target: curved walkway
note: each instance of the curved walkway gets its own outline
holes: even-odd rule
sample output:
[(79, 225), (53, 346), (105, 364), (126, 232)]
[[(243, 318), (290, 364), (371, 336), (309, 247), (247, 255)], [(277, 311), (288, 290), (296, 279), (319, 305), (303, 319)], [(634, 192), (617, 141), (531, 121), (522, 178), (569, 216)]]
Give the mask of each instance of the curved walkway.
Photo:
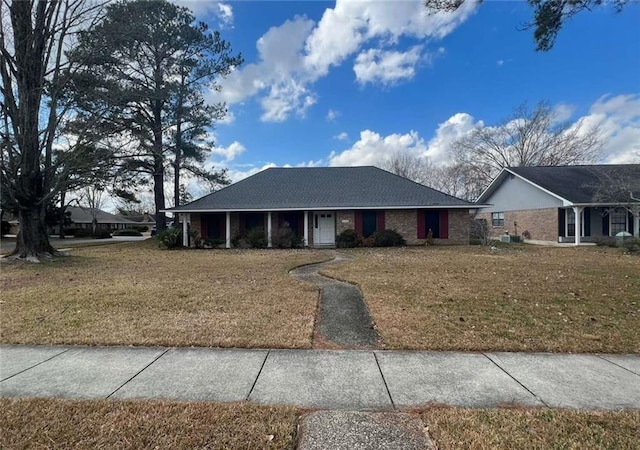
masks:
[(360, 290), (357, 286), (320, 275), (319, 270), (330, 265), (349, 261), (353, 259), (337, 252), (335, 258), (330, 261), (302, 266), (292, 270), (290, 274), (298, 279), (314, 284), (320, 288), (320, 298), (314, 333), (314, 347), (327, 346), (345, 349), (365, 349), (376, 348), (379, 341), (379, 337), (376, 331), (371, 317)]

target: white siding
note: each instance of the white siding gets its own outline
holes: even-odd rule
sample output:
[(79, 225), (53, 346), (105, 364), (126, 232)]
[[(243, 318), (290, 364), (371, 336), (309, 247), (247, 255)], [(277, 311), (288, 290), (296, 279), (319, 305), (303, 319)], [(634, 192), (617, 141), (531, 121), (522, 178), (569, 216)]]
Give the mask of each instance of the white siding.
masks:
[(557, 207), (562, 207), (562, 201), (525, 181), (512, 175), (508, 175), (505, 179), (484, 203), (493, 205), (487, 208), (483, 208), (483, 212), (528, 210), (550, 208)]

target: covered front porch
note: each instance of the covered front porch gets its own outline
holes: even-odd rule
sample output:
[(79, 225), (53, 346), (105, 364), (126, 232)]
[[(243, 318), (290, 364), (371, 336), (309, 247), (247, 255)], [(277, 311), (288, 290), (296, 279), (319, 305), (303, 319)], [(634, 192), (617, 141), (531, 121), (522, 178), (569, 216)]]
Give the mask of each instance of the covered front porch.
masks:
[(558, 241), (562, 243), (573, 243), (577, 245), (588, 242), (593, 242), (595, 238), (614, 237), (621, 232), (626, 232), (633, 236), (638, 237), (640, 232), (640, 205), (623, 206), (617, 205), (582, 206), (577, 205), (558, 209)]
[(335, 211), (282, 210), (278, 211), (238, 211), (187, 213), (180, 213), (180, 219), (183, 229), (183, 245), (189, 246), (189, 232), (197, 232), (201, 238), (225, 248), (248, 246), (244, 243), (248, 237), (264, 239), (264, 246), (269, 248), (283, 246), (283, 240), (294, 241), (296, 247), (305, 247), (330, 246), (335, 245), (336, 226)]

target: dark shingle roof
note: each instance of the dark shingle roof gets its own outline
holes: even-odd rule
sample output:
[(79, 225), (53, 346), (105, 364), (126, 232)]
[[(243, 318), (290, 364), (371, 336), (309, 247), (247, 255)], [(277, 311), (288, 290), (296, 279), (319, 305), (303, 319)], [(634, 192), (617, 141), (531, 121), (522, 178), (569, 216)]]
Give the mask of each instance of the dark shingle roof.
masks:
[(628, 195), (630, 190), (636, 193), (640, 193), (640, 164), (629, 164), (625, 165), (600, 165), (566, 166), (522, 167), (510, 167), (508, 170), (565, 199), (573, 203), (591, 203), (624, 202), (630, 201)]
[(472, 204), (375, 167), (363, 167), (282, 168), (270, 168), (188, 204), (172, 209), (174, 211), (242, 210), (350, 208), (415, 207), (430, 207), (439, 206), (468, 207)]
[(94, 215), (93, 216), (93, 211), (95, 211), (96, 222), (102, 224), (117, 224), (136, 225), (136, 223), (121, 217), (109, 213), (99, 209), (95, 210), (90, 208), (67, 206), (65, 211), (70, 213), (70, 218), (73, 223), (92, 223)]

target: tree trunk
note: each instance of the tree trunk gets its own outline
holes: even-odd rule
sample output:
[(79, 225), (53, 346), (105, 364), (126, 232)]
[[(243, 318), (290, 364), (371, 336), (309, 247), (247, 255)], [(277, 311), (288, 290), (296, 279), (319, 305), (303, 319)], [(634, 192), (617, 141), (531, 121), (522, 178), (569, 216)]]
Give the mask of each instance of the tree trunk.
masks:
[(49, 241), (44, 220), (44, 208), (38, 206), (34, 206), (29, 208), (20, 209), (18, 214), (20, 225), (20, 230), (17, 236), (16, 247), (10, 256), (33, 262), (38, 262), (42, 259), (54, 256), (57, 252), (51, 245)]
[(59, 229), (59, 239), (65, 239), (65, 233), (64, 229), (65, 225), (65, 214), (66, 208), (65, 203), (66, 191), (62, 189), (61, 194), (60, 207), (60, 211), (59, 222), (60, 220)]

